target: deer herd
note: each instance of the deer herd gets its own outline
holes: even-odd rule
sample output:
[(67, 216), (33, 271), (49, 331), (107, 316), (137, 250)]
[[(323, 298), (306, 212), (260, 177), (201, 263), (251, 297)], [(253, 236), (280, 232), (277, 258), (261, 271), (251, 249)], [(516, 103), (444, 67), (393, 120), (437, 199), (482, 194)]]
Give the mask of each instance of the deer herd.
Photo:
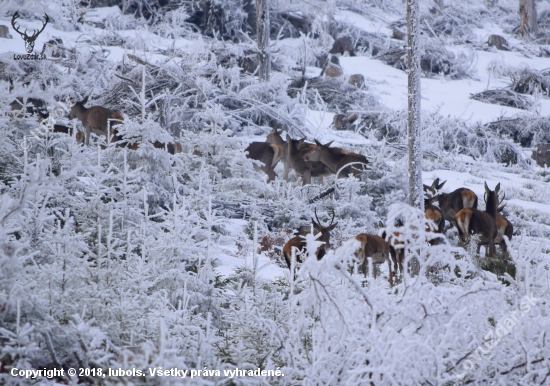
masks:
[[(479, 235), (477, 254), (482, 246), (486, 246), (486, 256), (496, 256), (496, 245), (500, 246), (505, 264), (508, 259), (508, 252), (505, 238), (512, 240), (513, 226), (502, 214), (504, 196), (499, 202), (500, 182), (492, 192), (485, 182), (485, 211), (478, 210), (478, 198), (472, 190), (465, 188), (460, 188), (450, 193), (439, 192), (446, 181), (440, 183), (437, 178), (430, 186), (424, 184), (425, 202), (425, 218), (433, 223), (436, 227), (428, 226), (426, 230), (440, 234), (440, 238), (444, 238), (446, 221), (457, 229), (461, 240), (465, 241), (472, 235)], [(310, 184), (312, 177), (318, 177), (322, 185), (323, 177), (335, 174), (338, 179), (350, 175), (358, 176), (362, 171), (362, 167), (369, 164), (365, 156), (336, 147), (331, 147), (332, 142), (324, 144), (317, 141), (313, 144), (305, 142), (305, 138), (300, 140), (292, 139), (287, 133), (285, 142), (277, 128), (273, 128), (267, 137), (266, 142), (253, 142), (245, 149), (248, 158), (258, 161), (263, 165), (254, 167), (266, 173), (270, 182), (277, 177), (274, 169), (280, 160), (284, 167), (284, 178), (287, 182), (291, 168), (301, 178), (303, 185)], [(54, 125), (53, 132), (75, 135), (77, 143), (89, 145), (91, 133), (107, 138), (107, 143), (115, 142), (117, 147), (126, 147), (135, 151), (139, 145), (126, 141), (118, 132), (116, 126), (124, 121), (123, 116), (117, 112), (101, 106), (85, 107), (88, 97), (80, 101), (72, 100), (68, 119), (79, 118), (85, 130), (85, 134), (81, 132), (73, 133), (73, 129), (62, 125)], [(388, 235), (384, 232), (380, 235), (361, 233), (354, 238), (361, 244), (356, 252), (363, 274), (367, 274), (368, 258), (372, 258), (372, 265), (388, 263), (391, 281), (398, 271), (402, 275), (405, 253), (405, 245), (398, 231)], [(315, 252), (316, 259), (321, 259), (330, 247), (330, 232), (338, 225), (334, 221), (334, 212), (330, 223), (325, 226), (319, 219), (315, 210), (316, 221), (312, 218), (312, 223), (315, 234), (320, 233), (319, 241), (324, 242)], [(296, 258), (297, 264), (302, 262), (300, 256), (306, 251), (306, 243), (304, 237), (298, 235), (287, 242), (283, 249), (284, 260), (290, 269), (293, 264), (292, 259)], [(41, 100), (30, 98), (25, 101), (18, 97), (10, 106), (13, 112), (22, 111), (30, 103), (37, 109), (39, 121), (49, 118), (47, 114), (39, 109), (44, 105)], [(153, 147), (167, 150), (170, 154), (180, 153), (183, 147), (179, 142), (165, 143), (154, 141)], [(430, 244), (438, 243), (437, 238), (433, 238)], [(372, 271), (376, 278), (376, 269)], [(394, 224), (399, 227), (404, 224)]]
[[(481, 246), (485, 246), (485, 256), (490, 257), (496, 257), (496, 245), (501, 246), (504, 263), (508, 262), (508, 252), (505, 238), (511, 240), (513, 232), (513, 225), (500, 213), (504, 207), (503, 202), (505, 195), (499, 201), (500, 183), (492, 191), (485, 182), (484, 187), (485, 211), (478, 210), (478, 197), (472, 190), (465, 188), (460, 188), (450, 193), (443, 193), (439, 191), (447, 181), (439, 183), (439, 177), (429, 186), (424, 184), (425, 202), (425, 218), (434, 224), (428, 225), (426, 231), (435, 232), (442, 236), (430, 239), (430, 244), (438, 244), (445, 235), (445, 220), (449, 222), (450, 226), (456, 227), (461, 241), (465, 242), (473, 235), (478, 235), (477, 253), (479, 254)], [(368, 258), (370, 258), (373, 266), (387, 262), (389, 269), (389, 278), (390, 284), (398, 274), (403, 274), (406, 246), (399, 232), (387, 233), (383, 230), (380, 235), (362, 233), (356, 236), (355, 240), (359, 241), (360, 245), (355, 254), (361, 265), (361, 271), (366, 277), (368, 268)], [(315, 254), (318, 260), (322, 258), (330, 246), (330, 231), (338, 224), (334, 222), (334, 212), (330, 224), (326, 226), (322, 225), (315, 210), (316, 221), (312, 219), (314, 234), (320, 233), (319, 241), (325, 242), (322, 246), (318, 248)], [(306, 250), (306, 244), (303, 236), (296, 236), (287, 242), (283, 249), (283, 254), (289, 269), (293, 266), (291, 259), (295, 257), (297, 264), (302, 262), (300, 257)], [(398, 228), (404, 225), (399, 222), (395, 224)], [(376, 279), (376, 269), (373, 269), (373, 275)], [(379, 227), (384, 227), (381, 221)]]

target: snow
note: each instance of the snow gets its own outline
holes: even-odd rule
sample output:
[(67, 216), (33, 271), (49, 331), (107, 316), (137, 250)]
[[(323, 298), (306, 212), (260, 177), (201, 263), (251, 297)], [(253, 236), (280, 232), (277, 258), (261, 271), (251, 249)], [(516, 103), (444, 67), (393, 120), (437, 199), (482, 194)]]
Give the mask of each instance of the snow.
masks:
[[(487, 123), (502, 117), (508, 117), (522, 111), (514, 108), (488, 104), (470, 99), (471, 95), (491, 88), (507, 86), (509, 79), (490, 76), (488, 69), (492, 63), (512, 67), (527, 66), (540, 70), (548, 67), (548, 59), (526, 56), (519, 52), (507, 51), (484, 51), (476, 50), (474, 63), (477, 73), (475, 79), (453, 80), (443, 76), (421, 79), (422, 110), (427, 114), (437, 112), (442, 115), (473, 122)], [(174, 39), (162, 38), (148, 30), (121, 30), (116, 32), (123, 38), (133, 38), (138, 34), (148, 48), (148, 52), (141, 52), (116, 46), (95, 46), (82, 41), (82, 32), (67, 32), (54, 29), (50, 23), (37, 40), (36, 47), (40, 48), (42, 44), (53, 37), (62, 37), (65, 46), (88, 47), (106, 50), (106, 59), (116, 63), (122, 61), (126, 54), (132, 53), (153, 64), (163, 63), (168, 57), (156, 52), (171, 48), (179, 49), (189, 52), (200, 51), (202, 42), (182, 38)], [(382, 105), (393, 110), (403, 110), (407, 108), (407, 76), (405, 72), (386, 65), (381, 61), (367, 56), (339, 57), (346, 78), (353, 74), (365, 75), (367, 89), (378, 96)], [(362, 136), (353, 132), (329, 130), (335, 113), (308, 109), (305, 118), (305, 132), (309, 140), (316, 139), (324, 143), (332, 141), (338, 146), (358, 146), (371, 144)], [(424, 183), (430, 183), (436, 178), (447, 181), (444, 190), (449, 192), (461, 187), (468, 187), (481, 197), (484, 193), (483, 180), (468, 173), (448, 170), (435, 170), (430, 172), (424, 172)], [(335, 16), (336, 20), (350, 23), (369, 33), (380, 33), (391, 36), (391, 30), (387, 27), (388, 23), (399, 18), (373, 15), (373, 21), (351, 11), (341, 10)], [(251, 263), (235, 256), (235, 244), (221, 238), (219, 248), (218, 269), (223, 276), (230, 276), (235, 267)], [(2, 39), (2, 52), (26, 53), (24, 42), (11, 28), (10, 20), (0, 17), (0, 23), (8, 25), (15, 39)], [(121, 15), (119, 7), (105, 7), (87, 11), (83, 20), (97, 23), (105, 21), (109, 16), (116, 17)], [(503, 35), (513, 46), (522, 43), (506, 35), (498, 26), (488, 24), (482, 29), (475, 28), (474, 32), (482, 42), (491, 34)], [(530, 182), (513, 174), (499, 172), (497, 178), (487, 178), (490, 187), (501, 181), (503, 187)], [(284, 270), (272, 264), (263, 256), (259, 256), (259, 266), (268, 265), (259, 275), (269, 280), (282, 276)], [(511, 198), (509, 205), (546, 212), (550, 212), (550, 205)], [(283, 39), (274, 43), (279, 49), (295, 51), (303, 47), (303, 39)], [(32, 29), (41, 27), (40, 21), (19, 20), (19, 24), (24, 28)], [(102, 29), (88, 25), (83, 27), (86, 34), (99, 35), (103, 33)], [(540, 100), (539, 111), (543, 114), (550, 112), (550, 100)], [(458, 46), (447, 48), (457, 54), (462, 51), (471, 54), (471, 49)], [(306, 67), (307, 76), (319, 75), (320, 69), (316, 67)], [(476, 164), (469, 156), (460, 156), (465, 164)], [(233, 223), (238, 230), (247, 224)]]

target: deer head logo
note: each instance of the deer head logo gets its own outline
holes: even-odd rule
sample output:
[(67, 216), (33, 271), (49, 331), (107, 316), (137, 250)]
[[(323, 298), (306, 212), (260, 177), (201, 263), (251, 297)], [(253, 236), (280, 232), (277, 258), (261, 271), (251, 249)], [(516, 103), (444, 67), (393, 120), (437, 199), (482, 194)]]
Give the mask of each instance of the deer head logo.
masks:
[(44, 29), (49, 22), (49, 18), (47, 14), (45, 14), (45, 22), (40, 30), (35, 30), (31, 36), (27, 35), (27, 29), (25, 32), (21, 32), (16, 26), (15, 22), (19, 17), (18, 10), (13, 15), (11, 23), (15, 31), (21, 35), (25, 42), (26, 50), (28, 53), (32, 53), (33, 49), (34, 49), (35, 41), (39, 35)]

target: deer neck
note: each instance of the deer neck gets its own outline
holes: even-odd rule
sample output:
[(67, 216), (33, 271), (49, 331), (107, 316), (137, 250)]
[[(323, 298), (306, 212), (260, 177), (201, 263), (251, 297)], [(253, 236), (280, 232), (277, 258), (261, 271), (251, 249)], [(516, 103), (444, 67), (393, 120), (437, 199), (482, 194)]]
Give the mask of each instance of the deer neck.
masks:
[(487, 213), (496, 220), (497, 216), (497, 211), (498, 201), (496, 196), (497, 195), (493, 193), (488, 195), (487, 194), (486, 209), (486, 213)]
[(84, 120), (85, 114), (88, 110), (87, 108), (83, 106), (77, 105), (76, 108), (75, 114), (78, 119), (82, 121)]
[(328, 149), (321, 149), (321, 156), (320, 161), (328, 167), (331, 171), (336, 172), (338, 169), (338, 161), (332, 152)]

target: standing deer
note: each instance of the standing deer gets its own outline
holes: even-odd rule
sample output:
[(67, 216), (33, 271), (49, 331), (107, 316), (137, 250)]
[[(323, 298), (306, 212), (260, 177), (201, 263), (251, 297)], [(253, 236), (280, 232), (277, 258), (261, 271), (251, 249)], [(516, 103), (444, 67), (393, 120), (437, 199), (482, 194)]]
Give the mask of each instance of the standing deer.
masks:
[(373, 266), (373, 276), (376, 280), (376, 271), (375, 264), (381, 264), (386, 261), (388, 263), (389, 271), (389, 281), (392, 282), (393, 273), (392, 272), (392, 267), (390, 257), (390, 244), (381, 237), (363, 233), (355, 237), (361, 244), (360, 248), (356, 251), (356, 255), (360, 261), (363, 274), (366, 277), (368, 266), (368, 262), (367, 258), (371, 257)]
[[(445, 228), (445, 220), (442, 211), (437, 207), (432, 204), (438, 200), (437, 196), (429, 198), (425, 198), (424, 202), (425, 214), (425, 218), (432, 221), (437, 227), (435, 231), (437, 233), (444, 234)], [(438, 239), (433, 239), (429, 241), (432, 246), (439, 243)], [(429, 226), (426, 229), (427, 233), (432, 231)]]
[[(326, 253), (326, 249), (330, 247), (330, 233), (338, 224), (338, 222), (334, 223), (335, 212), (333, 210), (331, 222), (326, 226), (322, 225), (321, 221), (319, 220), (315, 208), (315, 216), (317, 223), (313, 218), (311, 218), (315, 233), (321, 232), (319, 240), (325, 243), (319, 246), (316, 251), (315, 254), (319, 261)], [(301, 236), (296, 236), (288, 241), (283, 248), (283, 255), (290, 270), (291, 268), (292, 251), (294, 247), (299, 253), (303, 253), (306, 249), (306, 240)], [(302, 263), (302, 261), (297, 253), (296, 258), (297, 262)]]
[[(72, 137), (73, 135), (73, 128), (70, 128), (66, 126), (57, 124), (54, 124), (53, 128), (53, 132), (56, 133), (63, 133), (68, 135)], [(84, 133), (81, 132), (77, 130), (76, 135), (76, 140), (77, 144), (81, 144), (83, 143), (85, 138)], [(38, 117), (39, 115), (38, 121), (41, 122), (49, 117), (49, 113), (43, 113), (39, 110), (37, 110), (38, 112)]]
[[(45, 104), (43, 100), (31, 97), (29, 98), (17, 97), (9, 105), (12, 112), (14, 111), (13, 118), (24, 118), (25, 114), (23, 111), (24, 107), (27, 114), (32, 115), (35, 110), (38, 111), (43, 108)], [(14, 89), (13, 81), (10, 77), (9, 82), (9, 92), (11, 93)], [(23, 85), (25, 87), (29, 86), (31, 82), (24, 82)], [(15, 112), (21, 112), (18, 114)]]
[(278, 131), (276, 127), (273, 127), (271, 132), (268, 135), (266, 141), (267, 143), (274, 144), (282, 148), (282, 152), (281, 161), (284, 167), (284, 180), (288, 182), (288, 177), (290, 170), (289, 162), (288, 157), (288, 146), (286, 141), (284, 141), (281, 135), (283, 130)]
[(182, 152), (182, 144), (176, 141), (168, 143), (162, 143), (156, 140), (153, 144), (154, 147), (160, 149), (166, 150), (169, 154), (174, 155)]
[(350, 165), (346, 167), (344, 166), (353, 163), (357, 163), (368, 164), (368, 161), (366, 157), (360, 154), (349, 152), (340, 148), (329, 148), (333, 141), (332, 141), (324, 145), (316, 140), (316, 146), (310, 149), (304, 156), (304, 161), (321, 161), (331, 172), (336, 173), (343, 168), (338, 177), (339, 178), (347, 177), (350, 173), (357, 177), (361, 174), (361, 170), (357, 169), (358, 165)]
[(303, 185), (310, 184), (311, 182), (311, 177), (320, 177), (321, 185), (323, 182), (323, 177), (332, 174), (331, 170), (323, 163), (318, 161), (311, 161), (304, 159), (305, 155), (316, 145), (305, 143), (305, 139), (298, 140), (294, 140), (287, 134), (286, 138), (287, 140), (288, 154), (288, 161), (289, 167), (295, 170), (296, 174), (301, 175)]
[[(125, 119), (117, 112), (101, 106), (93, 106), (89, 108), (84, 107), (88, 100), (88, 96), (79, 102), (74, 101), (69, 114), (69, 119), (71, 120), (77, 118), (81, 121), (86, 131), (85, 144), (89, 147), (90, 136), (92, 132), (97, 135), (107, 137), (108, 131), (112, 137), (113, 135), (113, 140), (117, 141), (121, 139), (121, 137), (117, 135), (116, 129), (112, 128), (112, 124), (120, 123)], [(113, 120), (115, 122), (109, 122), (109, 120)]]
[[(509, 255), (507, 248), (506, 242), (503, 237), (505, 236), (511, 241), (513, 234), (513, 225), (501, 213), (505, 205), (497, 207), (497, 213), (496, 224), (498, 232), (497, 236), (494, 243), (500, 246), (503, 254), (503, 259), (505, 263), (507, 263)], [(505, 198), (505, 194), (502, 199), (499, 203), (499, 206)]]
[[(404, 242), (399, 240), (401, 236), (400, 232), (395, 232), (391, 235), (387, 235), (386, 231), (383, 231), (381, 235), (382, 239), (387, 240), (390, 248), (390, 253), (394, 266), (393, 274), (396, 275), (399, 269), (400, 274), (403, 275), (403, 269), (405, 257), (405, 247)], [(403, 222), (399, 221), (395, 224), (399, 227), (403, 226)], [(381, 228), (385, 227), (381, 221), (379, 223), (379, 227)]]
[(279, 161), (283, 153), (281, 146), (264, 142), (252, 142), (244, 151), (248, 153), (245, 157), (262, 162), (264, 165), (260, 167), (254, 165), (254, 169), (264, 171), (268, 176), (268, 183), (278, 177), (274, 170), (275, 167)]
[(461, 210), (455, 215), (455, 219), (460, 237), (464, 240), (469, 238), (470, 234), (480, 234), (480, 240), (476, 249), (478, 254), (482, 245), (487, 246), (486, 251), (486, 256), (496, 256), (495, 242), (498, 232), (496, 221), (497, 219), (498, 194), (500, 187), (500, 183), (496, 186), (494, 191), (490, 190), (485, 181), (485, 193), (484, 197), (486, 204), (486, 208), (485, 213), (474, 208), (465, 208)]
[(450, 193), (442, 193), (436, 194), (446, 182), (439, 184), (439, 178), (433, 182), (432, 186), (424, 185), (424, 191), (431, 193), (434, 197), (437, 196), (438, 198), (437, 202), (445, 220), (449, 221), (451, 224), (456, 225), (455, 215), (462, 209), (467, 208), (472, 208), (477, 209), (478, 201), (477, 195), (472, 190), (465, 188), (460, 188)]

